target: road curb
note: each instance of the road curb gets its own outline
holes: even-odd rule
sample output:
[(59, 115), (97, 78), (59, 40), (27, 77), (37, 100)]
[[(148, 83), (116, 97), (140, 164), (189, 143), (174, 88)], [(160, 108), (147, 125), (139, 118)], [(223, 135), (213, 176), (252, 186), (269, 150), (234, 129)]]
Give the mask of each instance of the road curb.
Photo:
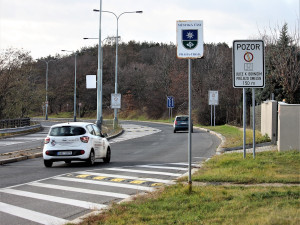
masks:
[(43, 153), (42, 155), (42, 151), (41, 153), (37, 153), (25, 156), (14, 157), (12, 158), (4, 159), (0, 160), (0, 165), (2, 165), (10, 163), (22, 161), (24, 160), (37, 158), (42, 157)]

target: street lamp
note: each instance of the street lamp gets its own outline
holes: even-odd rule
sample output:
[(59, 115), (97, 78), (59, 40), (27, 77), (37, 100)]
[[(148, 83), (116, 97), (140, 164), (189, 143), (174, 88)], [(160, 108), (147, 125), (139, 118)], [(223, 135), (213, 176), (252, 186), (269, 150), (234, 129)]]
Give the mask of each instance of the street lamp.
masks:
[[(118, 33), (118, 27), (119, 19), (123, 14), (134, 13), (143, 13), (143, 11), (138, 11), (124, 12), (118, 15), (117, 16), (114, 12), (108, 11), (102, 11), (102, 9), (98, 10), (94, 9), (93, 11), (98, 12), (104, 12), (113, 14), (116, 18), (117, 22), (117, 28), (116, 43), (116, 55), (115, 72), (115, 94), (117, 94), (117, 90), (118, 88), (117, 84), (118, 74), (118, 39), (117, 37), (119, 36)], [(116, 127), (118, 123), (117, 114), (117, 108), (115, 108), (114, 111), (114, 127)]]
[(66, 50), (62, 50), (60, 51), (66, 52), (70, 52), (74, 54), (75, 56), (75, 69), (74, 84), (74, 122), (76, 122), (76, 72), (77, 68), (76, 70), (77, 65), (76, 67), (77, 63), (77, 52)]
[[(100, 131), (102, 130), (102, 115), (100, 115), (100, 110), (102, 113), (102, 103), (101, 101), (101, 106), (99, 101), (100, 99), (100, 86), (101, 86), (99, 81), (102, 73), (101, 63), (100, 62), (102, 57), (101, 46), (101, 26), (102, 8), (102, 0), (100, 0), (100, 5), (99, 22), (99, 34), (98, 54), (98, 62), (97, 79), (97, 115), (97, 119), (96, 124)], [(101, 107), (101, 111), (100, 109)]]
[[(99, 96), (97, 95), (97, 125), (101, 131), (101, 128), (103, 120), (102, 108), (103, 102), (103, 93), (102, 89), (103, 83), (103, 48), (101, 45), (101, 58), (99, 59), (100, 63), (100, 87)], [(108, 37), (101, 41), (102, 45), (104, 41), (110, 38), (114, 38), (112, 37)], [(93, 39), (100, 39), (98, 38), (83, 38), (84, 40)], [(98, 108), (98, 96), (100, 101)], [(96, 80), (99, 81), (99, 76)], [(98, 119), (98, 114), (100, 119), (98, 120)], [(98, 90), (96, 91), (98, 94)], [(99, 88), (98, 87), (97, 85), (97, 89)], [(98, 121), (99, 121), (99, 125), (98, 122)], [(98, 82), (97, 83), (98, 84), (99, 82)]]
[(44, 61), (46, 64), (46, 96), (45, 107), (46, 105), (45, 110), (45, 120), (48, 120), (48, 63), (52, 61), (54, 61), (57, 59), (52, 59), (47, 61), (45, 60), (41, 60)]

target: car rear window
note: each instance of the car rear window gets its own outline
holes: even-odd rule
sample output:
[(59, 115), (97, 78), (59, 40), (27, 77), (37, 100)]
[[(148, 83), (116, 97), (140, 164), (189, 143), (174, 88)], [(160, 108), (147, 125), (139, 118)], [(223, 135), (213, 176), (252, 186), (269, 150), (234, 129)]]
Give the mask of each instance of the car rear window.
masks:
[(71, 126), (64, 126), (60, 127), (53, 127), (50, 132), (50, 136), (73, 136), (82, 135), (86, 133), (85, 129), (81, 127)]
[(188, 121), (188, 117), (177, 117), (176, 120), (179, 121)]

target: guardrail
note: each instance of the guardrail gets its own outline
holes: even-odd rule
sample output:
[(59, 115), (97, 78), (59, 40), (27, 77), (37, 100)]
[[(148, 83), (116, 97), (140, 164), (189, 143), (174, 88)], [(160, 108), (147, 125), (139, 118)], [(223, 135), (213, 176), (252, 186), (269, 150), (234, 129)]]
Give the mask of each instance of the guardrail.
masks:
[(10, 133), (14, 133), (28, 131), (39, 128), (41, 128), (41, 125), (39, 124), (35, 124), (37, 125), (30, 126), (18, 127), (14, 128), (10, 128), (0, 129), (0, 134)]
[(21, 127), (30, 126), (30, 118), (19, 118), (17, 119), (10, 119), (0, 120), (0, 129), (8, 128), (12, 128)]

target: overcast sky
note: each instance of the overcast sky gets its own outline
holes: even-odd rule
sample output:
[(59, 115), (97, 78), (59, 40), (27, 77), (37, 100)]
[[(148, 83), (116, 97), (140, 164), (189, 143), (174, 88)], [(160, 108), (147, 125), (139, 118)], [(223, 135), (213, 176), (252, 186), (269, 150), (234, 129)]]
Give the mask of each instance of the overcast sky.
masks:
[[(176, 20), (203, 20), (203, 38), (205, 43), (212, 43), (225, 42), (231, 46), (234, 40), (258, 37), (260, 31), (281, 26), (286, 22), (290, 32), (297, 30), (299, 22), (299, 0), (102, 0), (102, 6), (103, 10), (111, 11), (118, 15), (123, 12), (142, 10), (144, 14), (123, 14), (119, 20), (119, 34), (124, 42), (132, 40), (139, 41), (171, 43), (176, 44)], [(33, 58), (45, 57), (49, 55), (61, 54), (61, 48), (75, 51), (83, 47), (96, 45), (98, 40), (83, 40), (83, 37), (98, 37), (99, 27), (99, 13), (92, 10), (100, 8), (100, 0), (0, 0), (0, 46), (1, 52), (5, 49), (12, 47), (30, 51)], [(116, 35), (116, 19), (112, 14), (102, 13), (102, 38)]]

